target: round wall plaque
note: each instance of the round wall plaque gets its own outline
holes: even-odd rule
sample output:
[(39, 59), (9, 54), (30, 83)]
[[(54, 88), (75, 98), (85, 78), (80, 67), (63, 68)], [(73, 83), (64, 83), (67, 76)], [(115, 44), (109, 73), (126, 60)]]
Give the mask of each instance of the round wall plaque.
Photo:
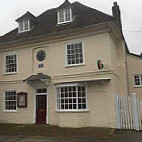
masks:
[(46, 55), (45, 51), (41, 50), (37, 52), (36, 57), (38, 61), (43, 61), (46, 57)]

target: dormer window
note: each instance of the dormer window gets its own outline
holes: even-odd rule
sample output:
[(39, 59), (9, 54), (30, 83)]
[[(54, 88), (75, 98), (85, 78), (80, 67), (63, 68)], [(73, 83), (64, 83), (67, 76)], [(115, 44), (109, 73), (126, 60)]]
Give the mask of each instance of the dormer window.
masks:
[(28, 11), (24, 14), (24, 15), (17, 19), (16, 22), (18, 22), (18, 33), (22, 33), (25, 32), (30, 31), (35, 28), (36, 24), (37, 24), (37, 20), (35, 16)]
[(58, 24), (62, 24), (65, 23), (73, 21), (72, 20), (72, 9), (70, 8), (64, 8), (66, 9), (62, 9), (57, 12), (58, 22)]
[(19, 24), (19, 34), (21, 32), (25, 32), (30, 30), (30, 20), (22, 20), (24, 21), (20, 21)]

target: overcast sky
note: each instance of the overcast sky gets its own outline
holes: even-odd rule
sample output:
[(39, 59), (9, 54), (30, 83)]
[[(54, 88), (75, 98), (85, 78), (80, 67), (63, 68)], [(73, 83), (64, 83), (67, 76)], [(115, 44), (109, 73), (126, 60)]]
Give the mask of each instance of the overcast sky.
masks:
[[(17, 23), (15, 21), (16, 19), (24, 14), (28, 11), (29, 11), (36, 16), (40, 15), (40, 14), (48, 9), (54, 8), (57, 7), (65, 1), (63, 0), (55, 0), (51, 1), (47, 0), (0, 0), (0, 36), (1, 36), (14, 29), (17, 27)], [(138, 54), (142, 53), (142, 0), (116, 0), (117, 1), (119, 6), (120, 6), (122, 22), (123, 26), (123, 30), (126, 41), (131, 52)], [(79, 2), (91, 7), (108, 14), (112, 16), (112, 10), (111, 10), (113, 3), (115, 0), (78, 0)], [(74, 0), (70, 0), (71, 3), (76, 1)]]

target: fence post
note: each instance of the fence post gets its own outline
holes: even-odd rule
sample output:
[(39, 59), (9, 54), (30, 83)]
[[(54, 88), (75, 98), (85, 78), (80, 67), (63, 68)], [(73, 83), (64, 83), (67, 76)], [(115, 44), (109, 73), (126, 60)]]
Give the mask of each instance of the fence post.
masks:
[(137, 100), (136, 93), (132, 93), (132, 100), (133, 112), (134, 122), (135, 128), (138, 132), (140, 129), (139, 128), (139, 124), (138, 113), (137, 108), (138, 110), (137, 105)]
[(118, 94), (115, 94), (115, 98), (116, 110), (116, 126), (119, 130), (121, 128), (120, 123), (120, 119), (119, 108), (119, 104), (118, 100), (119, 102), (119, 98)]

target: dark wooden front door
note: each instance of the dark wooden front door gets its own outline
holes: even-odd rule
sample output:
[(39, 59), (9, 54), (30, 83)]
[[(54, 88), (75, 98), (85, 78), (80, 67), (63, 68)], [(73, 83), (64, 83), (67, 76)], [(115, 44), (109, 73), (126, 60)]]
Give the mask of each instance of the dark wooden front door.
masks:
[(46, 95), (37, 95), (36, 98), (36, 123), (41, 123), (39, 124), (43, 123), (46, 123), (46, 105), (47, 101), (46, 100)]

